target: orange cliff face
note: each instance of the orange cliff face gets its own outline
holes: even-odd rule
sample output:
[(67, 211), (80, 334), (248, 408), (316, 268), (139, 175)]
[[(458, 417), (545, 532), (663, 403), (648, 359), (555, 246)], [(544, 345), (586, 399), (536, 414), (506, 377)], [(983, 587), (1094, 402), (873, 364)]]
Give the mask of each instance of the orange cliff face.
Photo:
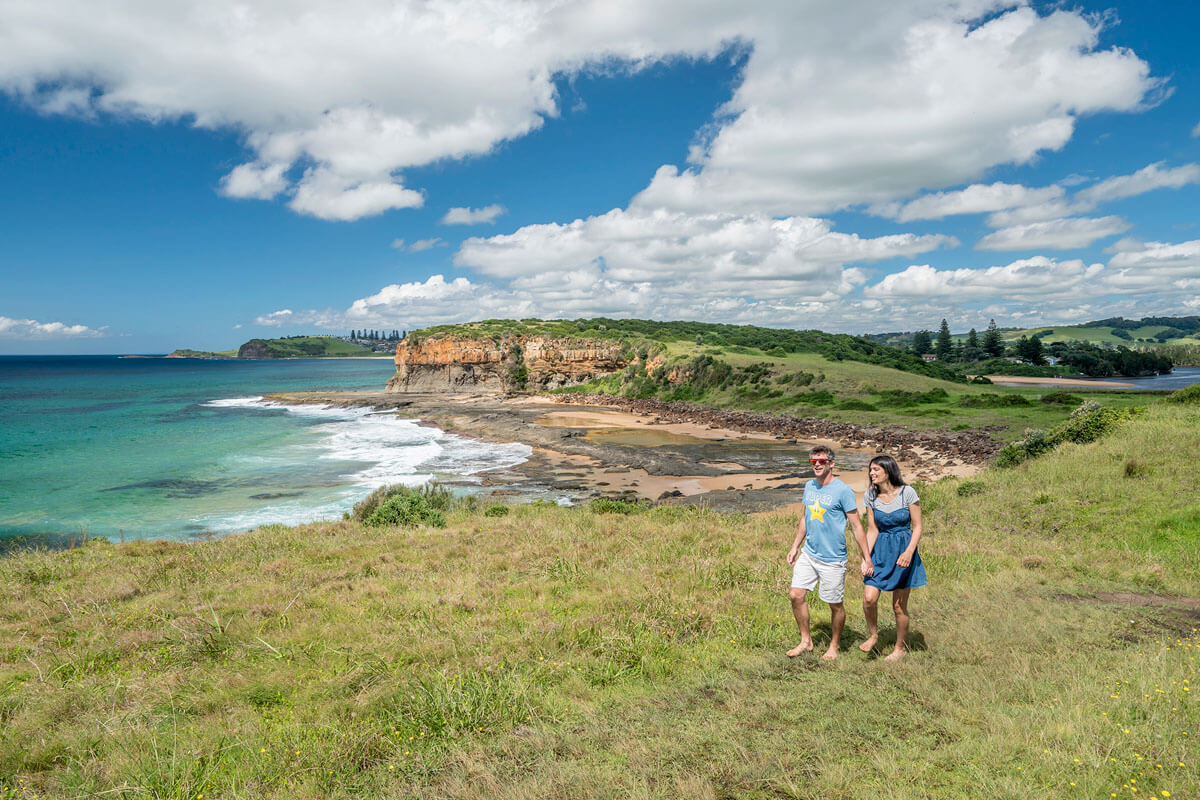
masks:
[(387, 392), (453, 392), (498, 393), (524, 390), (539, 391), (583, 383), (621, 370), (631, 361), (620, 342), (602, 340), (514, 336), (497, 339), (447, 336), (428, 339), (411, 336), (398, 344), (395, 359), (397, 373), (387, 382)]

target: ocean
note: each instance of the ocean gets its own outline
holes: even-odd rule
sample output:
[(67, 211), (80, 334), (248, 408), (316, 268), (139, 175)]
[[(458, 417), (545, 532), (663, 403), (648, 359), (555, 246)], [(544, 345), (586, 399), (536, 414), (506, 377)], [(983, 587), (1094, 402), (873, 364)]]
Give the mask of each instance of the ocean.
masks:
[(487, 469), (517, 465), (532, 453), (528, 445), (474, 441), (389, 414), (366, 410), (274, 405), (261, 399), (270, 392), (318, 390), (381, 390), (395, 369), (390, 359), (324, 359), (252, 361), (78, 356), (0, 356), (0, 542), (31, 536), (52, 546), (97, 536), (118, 540), (143, 538), (189, 540), (247, 530), (269, 523), (293, 524), (338, 518), (375, 488), (385, 484), (419, 485), (436, 478), (461, 480)]

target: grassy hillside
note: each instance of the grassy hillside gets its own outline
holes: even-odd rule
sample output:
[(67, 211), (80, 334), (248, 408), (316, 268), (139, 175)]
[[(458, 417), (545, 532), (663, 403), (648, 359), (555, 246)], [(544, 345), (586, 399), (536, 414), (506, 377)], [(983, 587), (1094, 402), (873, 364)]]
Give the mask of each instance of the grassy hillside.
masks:
[(653, 355), (668, 347), (674, 357), (684, 357), (698, 353), (704, 348), (722, 348), (747, 354), (766, 353), (782, 357), (790, 353), (815, 353), (831, 359), (875, 364), (953, 382), (962, 382), (962, 378), (942, 365), (924, 362), (921, 358), (874, 342), (866, 338), (811, 330), (795, 330), (682, 321), (662, 322), (650, 320), (597, 318), (574, 320), (491, 320), (455, 325), (437, 326), (409, 333), (409, 340), (452, 335), (486, 337), (500, 337), (508, 335), (537, 335), (558, 337), (619, 340), (626, 342), (629, 354)]
[[(1197, 669), (1200, 652), (1200, 502), (1196, 500), (1194, 454), (1200, 451), (1198, 406), (1157, 404), (1104, 441), (1066, 448), (1012, 470), (921, 488), (928, 532), (921, 545), (932, 585), (913, 593), (913, 654), (894, 666), (853, 649), (863, 635), (860, 586), (848, 583), (848, 652), (834, 664), (782, 656), (797, 638), (785, 598), (794, 518), (729, 516), (671, 507), (627, 516), (539, 505), (496, 516), (453, 510), (446, 529), (365, 529), (353, 522), (281, 528), (195, 545), (96, 542), (71, 552), (22, 554), (0, 563), (0, 797), (227, 798), (827, 797), (868, 798), (1189, 797), (1200, 784)], [(815, 604), (817, 638), (828, 632), (828, 610)], [(890, 615), (881, 610), (885, 646)]]
[(297, 336), (275, 339), (253, 339), (241, 346), (237, 357), (278, 358), (293, 358), (367, 356), (390, 357), (389, 353), (374, 353), (368, 348), (330, 336)]
[(1200, 317), (1191, 316), (1187, 317), (1146, 317), (1139, 320), (1128, 320), (1118, 317), (1095, 321), (1073, 326), (1056, 326), (1018, 330), (1004, 330), (1005, 340), (1015, 340), (1023, 336), (1039, 335), (1043, 342), (1048, 344), (1058, 341), (1083, 341), (1101, 345), (1159, 345), (1163, 344), (1180, 345), (1200, 345)]
[(201, 351), (189, 349), (177, 349), (168, 355), (168, 357), (175, 358), (192, 358), (219, 359), (234, 358), (238, 355), (236, 350), (220, 351)]

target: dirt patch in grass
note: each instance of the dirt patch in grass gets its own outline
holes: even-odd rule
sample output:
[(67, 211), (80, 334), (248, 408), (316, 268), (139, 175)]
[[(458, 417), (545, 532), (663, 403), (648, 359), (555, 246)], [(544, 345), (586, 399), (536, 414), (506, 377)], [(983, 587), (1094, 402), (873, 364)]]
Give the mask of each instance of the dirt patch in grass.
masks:
[(1060, 595), (1059, 599), (1071, 602), (1126, 606), (1132, 608), (1155, 609), (1155, 614), (1143, 619), (1149, 627), (1136, 633), (1126, 633), (1122, 638), (1129, 641), (1151, 638), (1165, 632), (1175, 635), (1190, 634), (1200, 627), (1200, 597), (1163, 595), (1154, 593), (1142, 594), (1123, 592), (1114, 592), (1086, 596)]

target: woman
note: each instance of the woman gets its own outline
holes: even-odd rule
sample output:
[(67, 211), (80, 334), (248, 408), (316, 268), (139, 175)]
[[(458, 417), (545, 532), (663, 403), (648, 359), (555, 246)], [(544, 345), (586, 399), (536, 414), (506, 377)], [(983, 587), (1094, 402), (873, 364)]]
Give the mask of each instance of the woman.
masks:
[(895, 661), (904, 657), (909, 623), (907, 605), (910, 589), (926, 585), (926, 574), (917, 549), (922, 533), (922, 519), (918, 496), (915, 490), (903, 482), (898, 465), (894, 458), (885, 455), (872, 458), (868, 470), (870, 486), (864, 499), (867, 516), (867, 542), (874, 570), (872, 575), (864, 579), (864, 613), (868, 628), (868, 638), (860, 644), (861, 651), (870, 652), (878, 641), (877, 602), (882, 591), (891, 591), (896, 622), (896, 640), (894, 650), (884, 660)]

